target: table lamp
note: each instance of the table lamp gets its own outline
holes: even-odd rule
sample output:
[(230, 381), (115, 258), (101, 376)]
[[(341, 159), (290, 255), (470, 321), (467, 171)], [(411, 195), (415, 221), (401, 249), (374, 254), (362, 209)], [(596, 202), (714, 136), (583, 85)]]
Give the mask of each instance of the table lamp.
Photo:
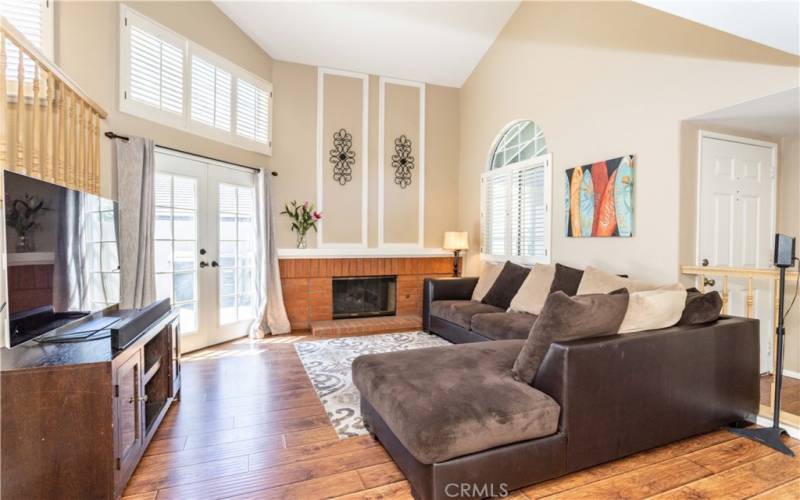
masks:
[(460, 276), (459, 261), (460, 251), (469, 249), (468, 240), (468, 232), (450, 231), (445, 232), (443, 249), (452, 250), (454, 255), (454, 276)]

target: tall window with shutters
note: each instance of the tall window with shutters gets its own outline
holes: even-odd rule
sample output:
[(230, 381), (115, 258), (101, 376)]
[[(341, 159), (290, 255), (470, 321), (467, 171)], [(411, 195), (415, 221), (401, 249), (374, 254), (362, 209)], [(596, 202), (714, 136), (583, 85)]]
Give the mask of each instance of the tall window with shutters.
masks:
[(271, 154), (271, 127), (272, 85), (216, 54), (181, 36), (124, 5), (120, 9), (120, 110), (126, 113), (188, 131), (208, 138), (265, 154)]
[[(23, 35), (35, 46), (51, 59), (53, 58), (53, 8), (51, 0), (0, 0), (0, 13)], [(19, 49), (9, 41), (6, 41), (6, 77), (8, 81), (16, 81), (19, 59)], [(25, 72), (25, 80), (32, 82), (35, 64), (25, 55), (23, 61)], [(16, 86), (8, 87), (9, 92), (16, 92)]]
[(531, 121), (519, 121), (507, 127), (497, 140), (490, 156), (488, 170), (481, 176), (481, 252), (486, 259), (509, 260), (524, 263), (550, 262), (550, 240), (551, 156), (548, 152), (546, 142), (540, 127)]

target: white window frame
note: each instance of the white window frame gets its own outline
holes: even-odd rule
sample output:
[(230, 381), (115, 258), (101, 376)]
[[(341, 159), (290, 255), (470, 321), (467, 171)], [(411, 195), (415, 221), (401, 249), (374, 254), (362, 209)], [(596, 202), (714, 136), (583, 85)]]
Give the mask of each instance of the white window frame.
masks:
[[(48, 57), (51, 61), (54, 60), (54, 9), (51, 0), (31, 0), (38, 2), (42, 11), (41, 17), (42, 21), (41, 45), (39, 48), (44, 55)], [(2, 0), (0, 0), (0, 4), (2, 4)]]
[[(492, 148), (487, 169), (481, 176), (481, 209), (480, 220), (481, 260), (494, 261), (510, 261), (521, 264), (535, 264), (540, 263), (549, 264), (551, 260), (552, 220), (552, 155), (548, 153), (526, 160), (491, 170), (491, 161), (493, 160), (495, 148)], [(512, 248), (512, 222), (511, 211), (513, 206), (512, 199), (512, 179), (515, 172), (535, 168), (544, 168), (543, 198), (545, 202), (544, 229), (544, 256), (516, 255)], [(487, 208), (486, 187), (490, 178), (501, 175), (507, 176), (507, 202), (505, 222), (505, 240), (503, 245), (504, 253), (500, 254), (486, 253), (487, 243), (484, 239), (486, 226)], [(506, 128), (500, 138), (505, 137)]]
[[(178, 34), (126, 5), (121, 4), (119, 21), (120, 37), (119, 68), (119, 108), (122, 112), (233, 146), (271, 156), (272, 152), (273, 112), (273, 87), (271, 83), (242, 68), (223, 57)], [(130, 59), (130, 38), (127, 18), (133, 19), (140, 27), (144, 27), (148, 32), (168, 42), (183, 48), (183, 99), (181, 116), (127, 99), (127, 90), (130, 85), (129, 63)], [(191, 120), (191, 57), (194, 53), (231, 74), (231, 130), (228, 132)], [(267, 144), (236, 135), (237, 117), (237, 80), (243, 80), (266, 92), (268, 96)]]
[[(49, 60), (54, 61), (54, 8), (50, 0), (32, 0), (39, 4), (41, 11), (41, 44), (38, 48)], [(6, 75), (2, 76), (6, 78), (6, 93), (12, 102), (16, 102), (18, 89), (17, 74), (17, 67), (11, 67), (8, 52), (6, 55), (7, 59)], [(28, 70), (26, 68), (26, 76), (24, 84), (26, 93), (33, 94), (33, 79), (27, 77)], [(9, 40), (5, 41), (7, 49), (14, 45)], [(5, 18), (13, 27), (21, 32), (17, 26), (14, 26), (10, 19)], [(42, 103), (46, 101), (46, 95), (41, 96)], [(32, 96), (28, 96), (26, 100), (32, 101)], [(35, 46), (31, 40), (28, 40)], [(0, 0), (1, 5), (3, 0)]]

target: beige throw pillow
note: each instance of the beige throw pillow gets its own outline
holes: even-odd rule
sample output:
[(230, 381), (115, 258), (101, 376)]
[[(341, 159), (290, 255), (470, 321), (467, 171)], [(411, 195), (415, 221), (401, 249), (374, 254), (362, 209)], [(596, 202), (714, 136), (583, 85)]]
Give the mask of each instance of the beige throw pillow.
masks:
[(584, 272), (578, 290), (577, 295), (582, 295), (603, 293), (607, 293), (622, 288), (626, 288), (631, 294), (637, 292), (650, 290), (658, 288), (659, 284), (635, 280), (618, 276), (590, 266), (588, 266)]
[(481, 270), (478, 281), (473, 291), (472, 298), (473, 301), (481, 301), (489, 290), (490, 290), (504, 266), (504, 262), (493, 262), (483, 261)]
[(522, 312), (535, 315), (539, 315), (549, 294), (556, 270), (555, 264), (536, 264), (533, 268), (512, 300), (510, 305), (509, 310), (515, 312)]
[(628, 333), (665, 328), (675, 325), (680, 321), (686, 303), (687, 291), (679, 284), (660, 287), (653, 290), (630, 293), (628, 306), (625, 316), (618, 333)]

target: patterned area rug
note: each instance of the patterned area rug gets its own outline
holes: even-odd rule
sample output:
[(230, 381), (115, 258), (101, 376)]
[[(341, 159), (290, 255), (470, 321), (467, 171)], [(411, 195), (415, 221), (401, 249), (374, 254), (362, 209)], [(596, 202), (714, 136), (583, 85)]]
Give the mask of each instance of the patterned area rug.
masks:
[(340, 439), (369, 434), (362, 422), (359, 393), (352, 381), (351, 363), (357, 357), (364, 354), (389, 352), (429, 347), (451, 345), (447, 341), (435, 335), (431, 335), (424, 332), (413, 332), (340, 338), (317, 341), (299, 342), (294, 344), (300, 358), (316, 392), (325, 408), (329, 418)]

